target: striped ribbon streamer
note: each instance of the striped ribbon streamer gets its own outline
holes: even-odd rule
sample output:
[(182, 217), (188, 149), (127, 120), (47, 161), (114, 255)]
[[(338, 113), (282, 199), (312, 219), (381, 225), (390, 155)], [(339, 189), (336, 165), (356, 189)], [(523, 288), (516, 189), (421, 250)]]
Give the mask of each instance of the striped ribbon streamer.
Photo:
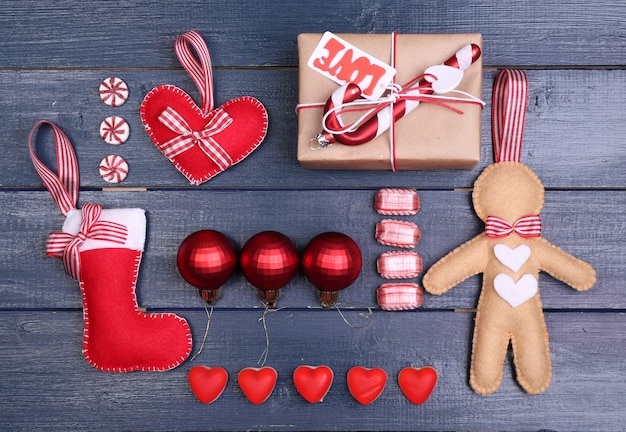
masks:
[[(175, 41), (175, 52), (181, 64), (190, 76), (198, 88), (202, 100), (201, 109), (206, 116), (214, 107), (212, 65), (209, 51), (205, 41), (198, 32), (193, 30), (178, 36)], [(195, 52), (195, 56), (191, 49), (192, 47)]]
[[(53, 123), (45, 120), (41, 120), (35, 124), (30, 133), (29, 140), (29, 149), (33, 164), (44, 185), (48, 190), (63, 215), (67, 216), (70, 211), (76, 209), (79, 190), (79, 173), (77, 160), (71, 143), (63, 131)], [(127, 237), (127, 229), (124, 225), (113, 222), (99, 220), (102, 210), (101, 206), (93, 204), (85, 204), (81, 210), (82, 221), (79, 233), (75, 235), (63, 232), (54, 232), (50, 234), (47, 244), (47, 255), (62, 258), (66, 272), (76, 279), (80, 277), (79, 246), (87, 239), (110, 241), (119, 244), (125, 244)], [(51, 170), (36, 156), (34, 134), (41, 125), (48, 125), (52, 128), (54, 135), (58, 176)]]
[(528, 238), (540, 236), (541, 230), (541, 221), (539, 215), (528, 215), (520, 218), (514, 223), (512, 224), (501, 218), (496, 216), (488, 216), (485, 225), (485, 232), (488, 238), (499, 238), (509, 236), (513, 231), (522, 237)]
[[(79, 174), (77, 160), (72, 146), (68, 138), (63, 131), (54, 124), (45, 120), (41, 120), (34, 125), (29, 136), (29, 149), (32, 161), (35, 168), (44, 185), (50, 193), (64, 216), (71, 210), (76, 208), (76, 204), (78, 199), (79, 183)], [(58, 175), (51, 170), (36, 156), (34, 134), (41, 125), (49, 125), (53, 130), (55, 142), (56, 159)]]
[(528, 81), (525, 71), (506, 69), (500, 71), (495, 78), (492, 102), (492, 132), (494, 148), (495, 162), (510, 161), (520, 162), (522, 142), (528, 97)]
[(203, 152), (221, 168), (225, 169), (229, 167), (233, 164), (232, 158), (219, 144), (212, 136), (218, 134), (227, 128), (234, 121), (225, 110), (219, 108), (211, 118), (202, 131), (193, 131), (189, 125), (181, 115), (171, 107), (166, 107), (157, 119), (168, 128), (179, 135), (159, 146), (165, 156), (171, 159), (187, 150), (197, 144)]

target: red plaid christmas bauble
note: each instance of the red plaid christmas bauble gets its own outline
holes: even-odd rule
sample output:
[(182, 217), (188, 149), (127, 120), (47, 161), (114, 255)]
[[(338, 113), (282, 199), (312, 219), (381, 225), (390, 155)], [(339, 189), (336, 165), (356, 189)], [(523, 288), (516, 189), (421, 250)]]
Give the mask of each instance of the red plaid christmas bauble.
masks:
[(353, 239), (343, 233), (335, 232), (327, 232), (314, 237), (305, 248), (302, 258), (302, 265), (304, 273), (308, 280), (320, 290), (320, 297), (323, 305), (329, 308), (336, 300), (337, 296), (336, 292), (345, 288), (352, 284), (358, 277), (362, 267), (362, 257), (360, 249)]
[(273, 290), (281, 288), (292, 280), (298, 270), (299, 259), (297, 250), (293, 242), (284, 234), (274, 231), (264, 231), (255, 235), (248, 240), (241, 250), (240, 263), (241, 270), (245, 278), (253, 285), (262, 290)]
[(192, 233), (180, 245), (177, 256), (177, 263), (180, 274), (188, 283), (201, 290), (203, 298), (212, 303), (219, 294), (219, 288), (231, 277), (235, 270), (237, 262), (237, 257), (234, 245), (223, 233), (213, 230), (203, 230)]

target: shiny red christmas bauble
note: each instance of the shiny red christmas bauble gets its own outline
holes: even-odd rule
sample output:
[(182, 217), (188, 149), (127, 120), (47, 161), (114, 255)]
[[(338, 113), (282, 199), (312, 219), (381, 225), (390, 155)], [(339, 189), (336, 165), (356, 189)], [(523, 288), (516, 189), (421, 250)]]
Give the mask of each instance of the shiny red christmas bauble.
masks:
[(336, 291), (344, 289), (353, 283), (358, 277), (362, 267), (362, 256), (358, 245), (348, 236), (342, 233), (334, 232), (326, 232), (314, 237), (305, 248), (302, 258), (302, 265), (305, 276), (322, 291)]
[(188, 283), (202, 290), (217, 290), (231, 277), (235, 270), (237, 263), (237, 257), (234, 245), (229, 238), (220, 232), (213, 230), (202, 230), (193, 233), (183, 240), (179, 248), (177, 256), (177, 263), (180, 274)]
[(291, 281), (298, 271), (299, 259), (297, 250), (293, 242), (284, 234), (274, 231), (263, 231), (250, 238), (242, 248), (240, 256), (240, 267), (245, 278), (253, 285), (263, 291), (279, 289)]

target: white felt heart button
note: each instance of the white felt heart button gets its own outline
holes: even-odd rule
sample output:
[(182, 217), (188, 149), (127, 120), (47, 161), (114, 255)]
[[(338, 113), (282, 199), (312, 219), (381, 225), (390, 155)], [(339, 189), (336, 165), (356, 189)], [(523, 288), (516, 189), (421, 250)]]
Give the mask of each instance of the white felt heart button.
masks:
[(520, 245), (513, 249), (504, 244), (496, 244), (494, 247), (494, 254), (499, 261), (514, 272), (517, 272), (521, 268), (531, 255), (531, 249), (526, 245)]
[(511, 276), (504, 274), (498, 274), (494, 279), (494, 287), (497, 293), (514, 308), (519, 306), (534, 296), (538, 290), (538, 281), (532, 274), (524, 274), (516, 283)]
[(463, 71), (459, 69), (442, 64), (428, 67), (424, 73), (427, 81), (431, 82), (431, 86), (435, 93), (442, 94), (447, 93), (455, 89), (461, 81), (463, 77)]

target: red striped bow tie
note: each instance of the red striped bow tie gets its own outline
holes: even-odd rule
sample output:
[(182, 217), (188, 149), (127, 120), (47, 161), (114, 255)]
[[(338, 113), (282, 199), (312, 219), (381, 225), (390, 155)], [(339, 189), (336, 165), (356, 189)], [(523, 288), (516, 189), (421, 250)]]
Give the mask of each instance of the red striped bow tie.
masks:
[(531, 237), (536, 237), (540, 236), (541, 230), (541, 221), (539, 215), (528, 215), (520, 218), (513, 224), (497, 216), (488, 216), (485, 225), (485, 232), (488, 238), (498, 238), (505, 237), (514, 232), (521, 236), (526, 238)]

